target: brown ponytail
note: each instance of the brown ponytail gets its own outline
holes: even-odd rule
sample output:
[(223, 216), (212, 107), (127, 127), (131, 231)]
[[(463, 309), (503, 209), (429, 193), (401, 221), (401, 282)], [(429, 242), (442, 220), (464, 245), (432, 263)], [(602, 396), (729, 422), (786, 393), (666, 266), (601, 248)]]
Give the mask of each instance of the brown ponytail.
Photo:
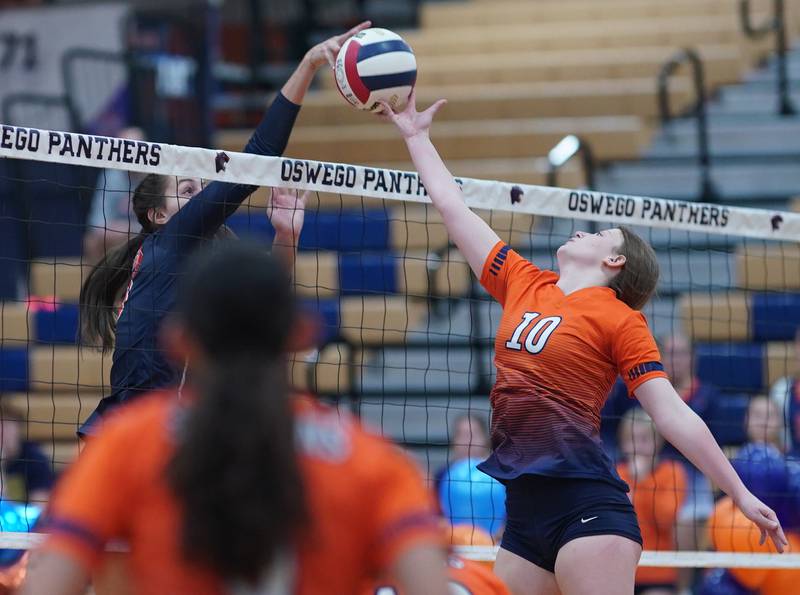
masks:
[(180, 286), (175, 318), (203, 353), (203, 363), (190, 371), (187, 381), (188, 390), (195, 391), (196, 401), (188, 408), (178, 445), (167, 471), (170, 484), (183, 509), (183, 550), (186, 558), (210, 568), (225, 580), (243, 580), (254, 585), (275, 560), (279, 551), (289, 545), (306, 518), (302, 479), (294, 444), (294, 434), (285, 351), (294, 320), (295, 309), (288, 276), (281, 265), (259, 247), (235, 241), (195, 258)]

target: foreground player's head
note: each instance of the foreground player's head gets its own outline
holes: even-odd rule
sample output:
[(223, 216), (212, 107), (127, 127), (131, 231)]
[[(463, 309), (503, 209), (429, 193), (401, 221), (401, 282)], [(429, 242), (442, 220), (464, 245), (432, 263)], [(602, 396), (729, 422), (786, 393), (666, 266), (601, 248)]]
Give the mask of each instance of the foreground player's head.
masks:
[(600, 272), (607, 286), (615, 290), (618, 298), (634, 309), (641, 309), (647, 302), (655, 291), (659, 275), (659, 268), (655, 253), (649, 244), (627, 227), (622, 226), (593, 233), (578, 231), (556, 251), (561, 274), (583, 271)]
[(187, 393), (191, 401), (179, 430), (177, 450), (168, 468), (169, 481), (184, 510), (183, 549), (188, 558), (214, 570), (222, 577), (257, 582), (282, 549), (287, 546), (306, 517), (300, 471), (296, 460), (293, 419), (289, 397), (288, 370), (285, 353), (295, 326), (295, 307), (286, 270), (262, 248), (239, 242), (223, 243), (192, 258), (180, 283), (176, 310), (163, 326), (162, 341), (173, 357), (188, 360)]

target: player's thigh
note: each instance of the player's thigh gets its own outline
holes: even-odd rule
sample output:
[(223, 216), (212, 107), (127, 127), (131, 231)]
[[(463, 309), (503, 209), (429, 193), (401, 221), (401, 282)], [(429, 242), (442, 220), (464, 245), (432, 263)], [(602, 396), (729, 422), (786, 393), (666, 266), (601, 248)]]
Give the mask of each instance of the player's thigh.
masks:
[(512, 595), (560, 595), (554, 574), (505, 549), (499, 548), (494, 567), (494, 573), (506, 584)]
[(568, 542), (559, 550), (555, 566), (555, 578), (562, 595), (630, 595), (634, 592), (635, 574), (642, 549), (640, 545), (631, 539), (616, 535), (598, 535), (578, 538)]

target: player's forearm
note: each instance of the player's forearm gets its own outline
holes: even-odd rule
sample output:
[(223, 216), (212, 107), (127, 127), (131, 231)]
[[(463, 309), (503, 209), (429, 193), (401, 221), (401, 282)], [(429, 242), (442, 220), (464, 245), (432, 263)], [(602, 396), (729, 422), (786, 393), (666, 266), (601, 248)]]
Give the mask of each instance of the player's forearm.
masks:
[(685, 407), (677, 408), (669, 415), (661, 416), (661, 419), (654, 418), (658, 431), (718, 487), (735, 500), (746, 491), (746, 488), (725, 456), (707, 426), (699, 416), (687, 406), (681, 402)]
[(77, 564), (69, 558), (56, 552), (42, 551), (37, 550), (32, 553), (29, 562), (25, 581), (19, 592), (22, 595), (79, 595), (85, 592), (89, 578), (87, 573)]
[(479, 217), (466, 206), (462, 193), (427, 134), (419, 134), (406, 139), (407, 146), (418, 173), (434, 206), (442, 216), (446, 228), (451, 239), (465, 258), (476, 275), (480, 277), (484, 263), (490, 251), (499, 240), (497, 234)]
[(424, 133), (406, 139), (406, 143), (414, 165), (434, 205), (443, 216), (453, 216), (468, 209), (464, 202), (461, 190), (455, 182), (453, 176), (444, 163), (428, 135)]
[(287, 233), (277, 232), (274, 238), (272, 248), (272, 255), (285, 265), (289, 272), (294, 278), (294, 270), (296, 259), (297, 248), (299, 239), (292, 235)]
[(282, 88), (281, 93), (290, 101), (295, 104), (299, 105), (303, 102), (305, 95), (309, 88), (318, 69), (317, 67), (313, 65), (306, 55)]

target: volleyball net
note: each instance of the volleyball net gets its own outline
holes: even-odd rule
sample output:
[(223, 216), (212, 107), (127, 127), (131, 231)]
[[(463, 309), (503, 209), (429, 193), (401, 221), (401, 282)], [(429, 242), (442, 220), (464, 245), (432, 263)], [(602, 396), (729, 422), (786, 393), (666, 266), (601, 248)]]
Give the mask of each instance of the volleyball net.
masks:
[[(416, 173), (353, 165), (264, 156), (0, 125), (0, 387), (4, 428), (17, 424), (25, 448), (34, 443), (58, 473), (77, 455), (76, 429), (108, 391), (109, 356), (77, 344), (78, 300), (81, 283), (102, 251), (137, 231), (128, 206), (131, 192), (146, 173), (252, 185), (260, 187), (226, 222), (237, 235), (270, 244), (274, 233), (266, 215), (269, 186), (310, 192), (294, 275), (298, 298), (322, 320), (318, 348), (294, 357), (291, 372), (294, 383), (357, 413), (366, 423), (409, 450), (421, 464), (446, 514), (457, 525), (476, 526), (495, 538), (503, 531), (503, 488), (473, 468), (487, 450), (488, 395), (493, 382), (493, 339), (501, 312), (474, 280), (463, 258), (455, 250)], [(677, 388), (708, 424), (751, 487), (778, 510), (787, 526), (799, 525), (800, 485), (792, 456), (800, 426), (800, 403), (793, 385), (800, 355), (795, 348), (795, 333), (800, 323), (800, 214), (464, 178), (457, 178), (466, 200), (508, 244), (542, 268), (556, 268), (555, 252), (575, 232), (623, 224), (631, 226), (655, 247), (662, 270), (658, 293), (644, 310)], [(772, 556), (710, 484), (670, 452), (653, 453), (623, 386), (615, 386), (603, 415), (603, 439), (622, 474), (636, 473), (634, 503), (659, 550), (646, 552), (644, 566), (799, 568), (797, 555)], [(24, 504), (35, 490), (20, 488), (19, 464), (31, 471), (26, 452), (3, 441), (2, 502)], [(41, 538), (24, 512), (14, 524), (0, 514), (0, 548), (27, 549)], [(461, 552), (478, 559), (492, 559), (494, 545), (476, 541)], [(708, 529), (719, 552), (695, 552), (708, 546)]]

